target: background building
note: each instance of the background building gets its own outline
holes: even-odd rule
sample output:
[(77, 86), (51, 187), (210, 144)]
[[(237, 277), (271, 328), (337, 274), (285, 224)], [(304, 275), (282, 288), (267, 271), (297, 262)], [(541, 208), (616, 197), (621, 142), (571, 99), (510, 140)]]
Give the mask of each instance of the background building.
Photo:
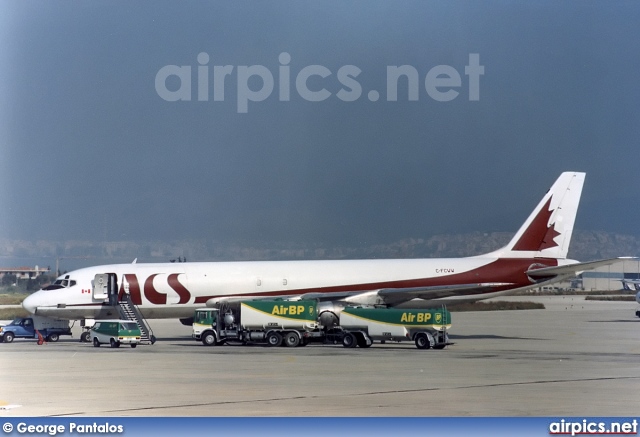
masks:
[(15, 275), (17, 280), (30, 279), (34, 279), (42, 275), (50, 272), (50, 268), (41, 268), (37, 265), (34, 267), (16, 267), (0, 268), (0, 279), (4, 278), (7, 275)]
[(582, 281), (584, 290), (588, 291), (599, 290), (615, 290), (640, 291), (640, 260), (625, 260), (611, 265), (602, 267), (586, 272), (582, 273)]

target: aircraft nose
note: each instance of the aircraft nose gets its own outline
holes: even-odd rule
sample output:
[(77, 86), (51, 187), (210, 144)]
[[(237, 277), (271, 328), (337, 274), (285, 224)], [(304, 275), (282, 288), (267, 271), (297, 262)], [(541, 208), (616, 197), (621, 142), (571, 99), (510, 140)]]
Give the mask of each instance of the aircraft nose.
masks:
[(38, 296), (35, 296), (39, 293), (37, 292), (28, 296), (23, 300), (22, 305), (25, 310), (31, 314), (35, 314), (37, 307)]

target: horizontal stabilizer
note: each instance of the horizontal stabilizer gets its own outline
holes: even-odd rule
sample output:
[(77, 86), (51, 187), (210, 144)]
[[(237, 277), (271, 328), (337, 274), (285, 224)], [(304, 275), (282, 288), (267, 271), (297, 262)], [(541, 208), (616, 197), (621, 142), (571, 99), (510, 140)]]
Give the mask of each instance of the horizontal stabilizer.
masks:
[(619, 258), (614, 258), (589, 262), (571, 264), (567, 265), (541, 268), (529, 270), (525, 273), (532, 278), (539, 278), (537, 279), (552, 277), (562, 275), (576, 275), (584, 271), (591, 270), (599, 267), (613, 264), (620, 261), (638, 259), (633, 257), (617, 257)]

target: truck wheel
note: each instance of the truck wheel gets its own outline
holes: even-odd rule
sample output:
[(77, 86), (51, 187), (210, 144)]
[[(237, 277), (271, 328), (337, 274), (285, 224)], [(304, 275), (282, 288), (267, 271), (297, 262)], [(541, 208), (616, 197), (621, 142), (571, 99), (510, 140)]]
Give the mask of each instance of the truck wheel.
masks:
[(110, 340), (110, 347), (113, 348), (118, 348), (120, 345), (120, 343), (112, 338)]
[(347, 348), (355, 348), (357, 344), (357, 341), (355, 335), (351, 333), (346, 333), (343, 338), (342, 341), (344, 347)]
[(201, 338), (202, 343), (207, 346), (212, 346), (217, 344), (216, 342), (216, 338), (214, 333), (209, 331), (204, 334)]
[(285, 343), (287, 347), (297, 347), (300, 343), (300, 338), (296, 332), (287, 332), (284, 338)]
[(4, 335), (4, 342), (6, 343), (10, 343), (12, 342), (14, 338), (14, 334), (11, 332), (6, 332)]
[(373, 341), (369, 339), (369, 342), (366, 336), (364, 334), (360, 334), (358, 337), (358, 346), (362, 348), (368, 348), (372, 346), (373, 342)]
[(271, 332), (267, 335), (266, 340), (268, 345), (272, 347), (279, 346), (281, 345), (282, 341), (282, 337), (279, 333), (275, 332)]
[(418, 349), (429, 349), (430, 346), (430, 342), (427, 336), (424, 333), (420, 333), (416, 335), (415, 340), (415, 344)]
[(93, 346), (96, 347), (100, 347), (100, 343), (97, 337), (94, 337), (93, 340)]
[(369, 343), (368, 344), (367, 339), (363, 333), (357, 333), (356, 336), (357, 342), (357, 346), (361, 348), (367, 348), (371, 346), (373, 342)]
[(130, 343), (131, 348), (136, 348), (137, 346), (137, 344), (136, 343), (132, 343), (131, 345)]
[(90, 342), (90, 334), (88, 331), (81, 333), (80, 340), (82, 342)]
[(47, 341), (53, 342), (57, 342), (59, 339), (59, 335), (54, 333), (50, 334), (49, 334), (47, 338)]

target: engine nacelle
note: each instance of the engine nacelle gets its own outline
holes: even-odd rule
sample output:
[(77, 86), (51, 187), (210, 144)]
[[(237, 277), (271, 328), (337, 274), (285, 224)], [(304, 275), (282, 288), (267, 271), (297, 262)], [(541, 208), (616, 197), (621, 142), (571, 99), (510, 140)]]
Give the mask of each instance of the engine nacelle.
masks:
[(180, 318), (179, 320), (182, 325), (188, 326), (192, 326), (194, 319), (193, 317), (188, 317), (190, 318)]
[(225, 326), (230, 326), (234, 324), (235, 320), (235, 318), (233, 314), (229, 312), (224, 315), (224, 320)]
[(331, 328), (335, 326), (339, 325), (339, 318), (342, 311), (347, 305), (346, 303), (338, 302), (326, 301), (328, 302), (319, 302), (317, 306), (318, 320), (320, 325), (326, 328)]

